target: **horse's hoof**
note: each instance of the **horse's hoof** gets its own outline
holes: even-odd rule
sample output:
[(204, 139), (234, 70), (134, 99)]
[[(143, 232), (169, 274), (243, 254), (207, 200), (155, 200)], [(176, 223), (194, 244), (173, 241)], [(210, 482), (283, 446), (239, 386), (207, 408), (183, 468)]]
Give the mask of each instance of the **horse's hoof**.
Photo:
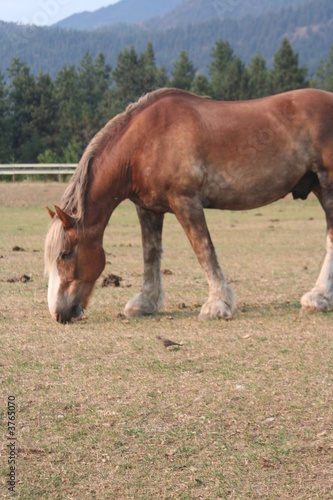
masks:
[(199, 317), (199, 319), (204, 321), (208, 320), (221, 319), (230, 320), (232, 317), (232, 311), (228, 304), (222, 300), (208, 300), (202, 307)]
[(329, 312), (333, 310), (333, 299), (326, 296), (321, 293), (317, 292), (316, 290), (312, 290), (304, 295), (301, 300), (302, 312), (308, 313), (319, 312)]
[(128, 317), (135, 317), (152, 315), (156, 313), (162, 307), (163, 303), (163, 295), (160, 300), (156, 301), (149, 299), (145, 294), (139, 293), (131, 299), (127, 303), (124, 310), (124, 314)]

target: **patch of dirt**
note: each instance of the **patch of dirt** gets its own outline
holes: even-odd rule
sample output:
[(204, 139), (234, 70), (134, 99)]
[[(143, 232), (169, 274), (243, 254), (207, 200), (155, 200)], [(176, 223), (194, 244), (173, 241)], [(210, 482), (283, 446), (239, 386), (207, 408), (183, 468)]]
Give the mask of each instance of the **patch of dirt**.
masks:
[(18, 246), (14, 246), (12, 249), (13, 252), (25, 252), (25, 249), (22, 248)]
[(122, 277), (120, 277), (112, 274), (112, 273), (107, 276), (107, 277), (103, 279), (102, 286), (103, 287), (120, 287), (120, 282), (122, 281)]
[(26, 283), (32, 279), (27, 275), (25, 274), (20, 277), (14, 277), (7, 280), (8, 283), (14, 283), (19, 282)]

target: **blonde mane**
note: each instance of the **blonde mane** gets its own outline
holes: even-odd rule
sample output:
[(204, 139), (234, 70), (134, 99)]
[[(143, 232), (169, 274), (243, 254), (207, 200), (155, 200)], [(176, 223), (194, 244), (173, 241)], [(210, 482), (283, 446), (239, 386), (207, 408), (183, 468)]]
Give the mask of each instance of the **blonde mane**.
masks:
[[(138, 102), (129, 105), (123, 113), (119, 114), (112, 119), (95, 135), (86, 148), (71, 180), (61, 199), (60, 207), (67, 213), (76, 219), (78, 224), (84, 225), (85, 211), (85, 202), (89, 178), (89, 171), (91, 164), (97, 153), (101, 151), (105, 145), (112, 140), (116, 140), (124, 131), (127, 126), (134, 115), (154, 103), (159, 99), (175, 92), (175, 89), (163, 88), (147, 94), (140, 98)], [(47, 275), (59, 256), (63, 247), (65, 237), (65, 233), (62, 224), (56, 216), (52, 221), (46, 238), (44, 259), (45, 263), (45, 274)], [(180, 93), (182, 92), (176, 89), (176, 92)]]
[(44, 272), (45, 276), (48, 276), (54, 264), (58, 258), (64, 245), (65, 239), (65, 232), (62, 224), (60, 220), (55, 217), (51, 222), (46, 238), (44, 250)]

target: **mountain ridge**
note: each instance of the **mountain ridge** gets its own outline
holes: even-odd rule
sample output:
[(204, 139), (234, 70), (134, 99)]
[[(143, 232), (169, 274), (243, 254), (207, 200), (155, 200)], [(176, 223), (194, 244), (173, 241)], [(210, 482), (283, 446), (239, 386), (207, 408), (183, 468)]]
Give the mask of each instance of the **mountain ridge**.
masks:
[(0, 71), (5, 72), (14, 57), (18, 57), (29, 66), (35, 75), (40, 71), (49, 72), (53, 77), (65, 65), (78, 65), (85, 52), (89, 50), (95, 58), (100, 51), (104, 53), (108, 63), (115, 67), (119, 52), (132, 45), (139, 54), (145, 50), (148, 40), (153, 43), (157, 64), (164, 64), (170, 73), (182, 49), (188, 51), (191, 60), (199, 71), (205, 73), (210, 62), (210, 54), (217, 40), (222, 38), (230, 43), (235, 53), (247, 64), (257, 51), (266, 59), (268, 67), (272, 66), (274, 55), (280, 47), (283, 37), (287, 35), (294, 49), (299, 55), (300, 64), (306, 64), (311, 73), (316, 70), (321, 59), (327, 58), (329, 49), (333, 42), (333, 5), (331, 0), (313, 0), (304, 2), (296, 8), (288, 7), (275, 14), (268, 13), (259, 17), (248, 16), (239, 20), (223, 20), (217, 19), (199, 24), (170, 28), (163, 30), (155, 30), (135, 25), (118, 25), (111, 28), (103, 28), (93, 31), (66, 30), (58, 28), (39, 28), (0, 22)]
[(296, 7), (311, 0), (169, 0), (167, 4), (161, 0), (122, 0), (114, 4), (90, 12), (86, 11), (72, 15), (58, 22), (54, 26), (68, 29), (85, 30), (89, 31), (122, 23), (129, 24), (143, 24), (146, 28), (164, 30), (174, 27), (200, 23), (218, 18), (222, 21), (226, 19), (238, 19), (250, 15), (259, 16), (271, 12), (276, 12), (287, 7)]
[(101, 8), (91, 12), (86, 11), (72, 15), (58, 22), (53, 26), (67, 29), (88, 30), (88, 31), (107, 26), (113, 26), (120, 23), (133, 24), (143, 23), (152, 17), (157, 17), (163, 15), (175, 7), (183, 1), (181, 0), (168, 0), (166, 7), (166, 2), (155, 0), (121, 0), (120, 2)]
[(197, 24), (218, 19), (221, 21), (228, 19), (239, 20), (247, 16), (260, 16), (272, 12), (277, 12), (287, 7), (296, 7), (309, 1), (310, 0), (184, 0), (173, 9), (162, 16), (153, 18), (143, 23), (149, 28), (163, 30), (175, 27)]

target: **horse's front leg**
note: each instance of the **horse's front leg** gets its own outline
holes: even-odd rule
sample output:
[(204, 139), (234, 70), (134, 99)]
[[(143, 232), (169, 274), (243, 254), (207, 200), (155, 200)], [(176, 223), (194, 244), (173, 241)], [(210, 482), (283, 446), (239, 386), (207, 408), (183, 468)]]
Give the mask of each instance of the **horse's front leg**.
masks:
[(144, 266), (143, 283), (140, 293), (130, 299), (125, 308), (125, 312), (126, 316), (131, 317), (154, 314), (163, 306), (164, 296), (161, 277), (160, 266), (162, 251), (162, 233), (164, 214), (156, 213), (136, 206), (141, 228)]
[(195, 198), (182, 197), (172, 201), (171, 205), (175, 214), (182, 226), (190, 241), (198, 260), (205, 272), (209, 286), (209, 295), (208, 299), (201, 309), (200, 315), (200, 319), (230, 319), (235, 308), (236, 303), (233, 291), (227, 282), (219, 265), (213, 244), (210, 237), (201, 203)]

